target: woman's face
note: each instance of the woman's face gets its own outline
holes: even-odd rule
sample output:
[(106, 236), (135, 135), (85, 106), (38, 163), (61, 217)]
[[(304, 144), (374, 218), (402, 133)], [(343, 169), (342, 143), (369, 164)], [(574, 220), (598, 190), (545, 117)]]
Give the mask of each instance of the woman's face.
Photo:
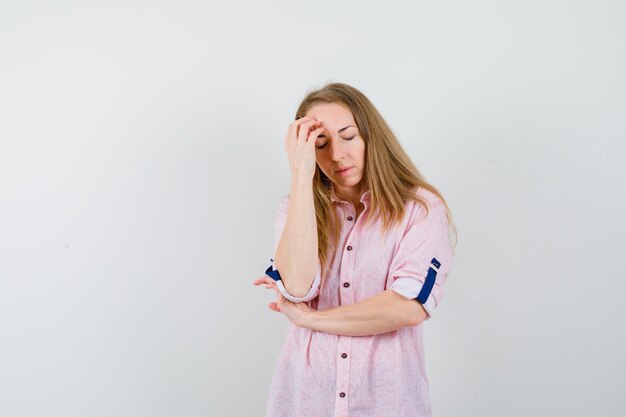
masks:
[[(358, 193), (361, 189), (361, 182), (363, 178), (365, 165), (365, 144), (359, 133), (351, 111), (336, 103), (323, 103), (312, 106), (305, 115), (314, 118), (321, 122), (324, 129), (316, 140), (316, 161), (322, 171), (335, 185), (337, 195), (342, 194)], [(344, 168), (351, 168), (343, 173), (338, 172)]]

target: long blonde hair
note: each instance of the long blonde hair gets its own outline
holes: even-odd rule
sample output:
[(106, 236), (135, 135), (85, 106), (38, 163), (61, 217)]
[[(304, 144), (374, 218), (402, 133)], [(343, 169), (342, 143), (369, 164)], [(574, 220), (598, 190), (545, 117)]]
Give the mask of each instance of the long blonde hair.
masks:
[[(405, 203), (409, 200), (414, 200), (428, 212), (428, 202), (414, 192), (420, 187), (427, 189), (441, 199), (446, 208), (448, 223), (454, 229), (456, 247), (457, 232), (453, 222), (450, 210), (441, 193), (433, 186), (426, 182), (381, 115), (367, 97), (359, 90), (347, 84), (334, 82), (308, 93), (302, 101), (297, 110), (295, 120), (304, 117), (310, 108), (319, 103), (335, 103), (341, 105), (351, 111), (359, 132), (365, 143), (365, 170), (363, 179), (371, 193), (370, 200), (370, 215), (365, 219), (366, 224), (381, 216), (383, 220), (382, 234), (386, 232), (391, 226), (402, 221), (405, 213)], [(313, 180), (313, 189), (318, 237), (318, 253), (321, 264), (324, 269), (328, 266), (330, 252), (334, 253), (340, 237), (341, 223), (338, 214), (332, 209), (331, 192), (331, 181), (320, 169), (317, 164)]]

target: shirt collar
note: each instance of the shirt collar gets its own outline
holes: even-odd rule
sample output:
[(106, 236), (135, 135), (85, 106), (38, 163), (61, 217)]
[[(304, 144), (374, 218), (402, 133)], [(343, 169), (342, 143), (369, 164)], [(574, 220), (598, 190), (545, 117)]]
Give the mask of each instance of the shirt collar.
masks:
[[(363, 193), (359, 201), (365, 205), (367, 205), (368, 202), (369, 203), (371, 196), (371, 190), (368, 190), (364, 193)], [(331, 185), (330, 198), (331, 196), (331, 202), (345, 202), (345, 200), (339, 200), (335, 194), (334, 185)]]

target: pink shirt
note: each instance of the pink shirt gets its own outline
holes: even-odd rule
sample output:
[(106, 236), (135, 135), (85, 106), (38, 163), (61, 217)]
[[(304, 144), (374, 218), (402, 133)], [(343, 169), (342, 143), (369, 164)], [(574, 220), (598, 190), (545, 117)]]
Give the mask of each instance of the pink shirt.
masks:
[[(404, 327), (387, 333), (369, 336), (343, 336), (305, 329), (288, 322), (287, 335), (272, 377), (266, 408), (266, 417), (422, 417), (431, 416), (428, 381), (425, 369), (422, 325)], [(417, 192), (430, 203), (428, 217), (420, 205), (411, 201), (406, 204), (406, 214), (401, 224), (390, 229), (383, 239), (379, 239), (382, 222), (380, 218), (365, 227), (362, 221), (369, 208), (370, 190), (360, 197), (365, 209), (355, 222), (356, 210), (350, 202), (340, 201), (332, 195), (333, 206), (344, 220), (339, 245), (340, 251), (324, 277), (323, 289), (319, 287), (321, 276), (318, 263), (318, 273), (308, 294), (300, 298), (294, 297), (286, 291), (280, 280), (276, 281), (280, 290), (289, 300), (306, 302), (310, 308), (321, 310), (336, 306), (361, 302), (389, 288), (410, 299), (418, 297), (431, 317), (443, 294), (443, 285), (450, 270), (453, 254), (448, 238), (448, 224), (444, 205), (433, 193), (421, 188)], [(274, 221), (275, 229), (274, 255), (286, 222), (289, 194), (278, 205)]]

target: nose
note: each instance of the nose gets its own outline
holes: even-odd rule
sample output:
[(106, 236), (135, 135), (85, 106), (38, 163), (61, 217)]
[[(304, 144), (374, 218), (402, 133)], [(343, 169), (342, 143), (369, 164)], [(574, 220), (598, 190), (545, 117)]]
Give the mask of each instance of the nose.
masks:
[(334, 161), (338, 161), (342, 159), (344, 153), (340, 144), (339, 141), (332, 141), (330, 150), (331, 158)]

